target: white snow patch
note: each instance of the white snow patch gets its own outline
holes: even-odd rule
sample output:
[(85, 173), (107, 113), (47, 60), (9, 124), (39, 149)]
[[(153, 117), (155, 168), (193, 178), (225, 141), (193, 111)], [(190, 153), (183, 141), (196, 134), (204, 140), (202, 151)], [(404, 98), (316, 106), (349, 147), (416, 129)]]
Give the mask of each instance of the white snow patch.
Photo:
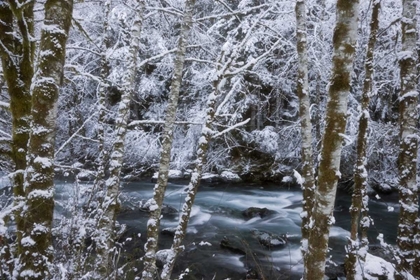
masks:
[(21, 243), (23, 247), (29, 247), (35, 245), (36, 243), (32, 238), (28, 236), (29, 237), (26, 237), (22, 238)]
[(282, 183), (291, 183), (293, 181), (293, 177), (289, 176), (284, 176), (282, 179)]
[(294, 168), (293, 171), (293, 176), (295, 177), (297, 184), (298, 184), (302, 186), (304, 184), (305, 180)]
[(199, 244), (199, 246), (212, 246), (212, 244), (208, 242), (204, 241), (201, 241)]
[(365, 279), (370, 280), (375, 280), (382, 276), (383, 277), (390, 280), (394, 279), (394, 268), (392, 264), (378, 257), (372, 255), (368, 253), (366, 256), (366, 261), (364, 269), (365, 269)]
[(242, 181), (238, 174), (234, 173), (230, 171), (223, 171), (220, 175), (221, 179), (230, 182), (240, 182)]

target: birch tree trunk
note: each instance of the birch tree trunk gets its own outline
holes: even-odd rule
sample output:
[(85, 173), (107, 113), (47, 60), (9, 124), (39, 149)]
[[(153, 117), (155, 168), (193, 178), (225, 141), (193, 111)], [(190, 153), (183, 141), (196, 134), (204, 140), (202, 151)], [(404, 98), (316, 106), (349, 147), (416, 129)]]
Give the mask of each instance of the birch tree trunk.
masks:
[[(107, 55), (107, 51), (109, 47), (110, 35), (109, 18), (111, 7), (111, 0), (106, 0), (103, 4), (103, 31), (104, 33), (101, 45), (101, 50), (100, 63), (101, 67), (100, 74), (100, 81), (97, 92), (98, 98), (98, 113), (97, 136), (99, 154), (97, 168), (97, 172), (93, 186), (93, 189), (87, 207), (92, 207), (97, 208), (95, 218), (98, 222), (98, 226), (93, 233), (93, 239), (96, 245), (98, 244), (96, 248), (97, 258), (96, 262), (99, 275), (103, 280), (107, 276), (109, 267), (109, 265), (106, 259), (110, 249), (106, 247), (103, 241), (102, 228), (107, 225), (101, 224), (102, 220), (103, 210), (99, 205), (91, 205), (93, 199), (94, 200), (103, 201), (104, 197), (107, 195), (105, 187), (105, 170), (107, 163), (107, 152), (104, 147), (105, 141), (105, 136), (104, 127), (106, 112), (106, 97), (109, 84), (107, 82), (110, 71), (110, 67)], [(76, 272), (80, 270), (75, 269)]]
[(141, 32), (145, 7), (145, 0), (138, 0), (137, 3), (135, 18), (131, 30), (131, 38), (127, 60), (127, 70), (124, 75), (122, 87), (123, 91), (120, 102), (116, 122), (116, 135), (114, 140), (110, 157), (109, 170), (110, 174), (109, 178), (105, 181), (106, 195), (101, 206), (103, 213), (98, 227), (102, 232), (96, 243), (98, 255), (98, 260), (100, 279), (106, 279), (113, 272), (112, 259), (114, 253), (114, 234), (116, 217), (119, 206), (120, 174), (125, 150), (124, 142), (126, 134), (128, 121), (130, 112), (130, 104), (131, 98), (134, 88)]
[(358, 19), (358, 0), (338, 0), (336, 10), (336, 26), (334, 30), (333, 43), (334, 48), (331, 84), (329, 90), (326, 112), (326, 122), (321, 151), (321, 157), (318, 174), (318, 187), (316, 195), (314, 208), (311, 219), (312, 228), (309, 236), (307, 267), (305, 271), (304, 279), (319, 280), (324, 279), (326, 256), (328, 249), (328, 240), (330, 227), (334, 222), (333, 211), (338, 180), (340, 176), (339, 172), (343, 135), (345, 131), (347, 114), (347, 99), (350, 89), (352, 66), (356, 43)]
[(308, 268), (307, 260), (308, 240), (310, 229), (309, 223), (314, 203), (315, 184), (314, 175), (314, 167), (312, 143), (312, 127), (309, 110), (310, 106), (308, 79), (308, 64), (307, 47), (306, 43), (307, 39), (306, 22), (306, 7), (305, 0), (297, 0), (296, 3), (295, 9), (297, 25), (297, 43), (298, 63), (297, 86), (297, 93), (300, 103), (299, 105), (302, 143), (301, 151), (302, 165), (302, 174), (304, 181), (302, 185), (303, 193), (303, 212), (301, 213), (302, 223), (301, 227), (302, 235), (302, 245), (301, 249), (304, 261), (304, 268)]
[[(255, 64), (272, 52), (279, 42), (274, 43), (267, 51), (262, 54), (238, 69), (233, 70), (231, 66), (241, 58), (240, 50), (244, 49), (250, 38), (253, 31), (260, 21), (271, 9), (267, 9), (255, 21), (249, 28), (246, 35), (241, 42), (234, 44), (228, 41), (222, 50), (216, 65), (215, 74), (215, 78), (213, 82), (213, 92), (208, 96), (206, 107), (206, 115), (205, 120), (198, 143), (197, 154), (197, 158), (195, 164), (187, 190), (187, 195), (184, 202), (181, 215), (175, 234), (172, 245), (162, 271), (161, 276), (161, 280), (169, 280), (171, 276), (174, 265), (179, 254), (183, 249), (182, 242), (186, 234), (188, 224), (192, 208), (200, 183), (204, 166), (207, 159), (207, 152), (211, 138), (220, 136), (223, 131), (214, 135), (213, 125), (214, 119), (217, 114), (219, 109), (224, 105), (223, 101), (216, 110), (217, 101), (221, 94), (223, 86), (226, 82), (226, 78), (234, 76), (236, 80), (233, 84), (232, 91), (235, 91), (240, 85), (241, 80), (240, 73), (255, 66)], [(230, 95), (229, 92), (226, 97)], [(249, 120), (243, 123), (247, 123)]]
[(183, 250), (182, 242), (185, 236), (192, 208), (198, 189), (202, 175), (203, 167), (206, 161), (206, 157), (209, 144), (213, 132), (212, 127), (216, 109), (216, 102), (220, 94), (219, 83), (223, 78), (214, 83), (214, 92), (208, 97), (205, 123), (202, 129), (197, 151), (197, 157), (194, 170), (191, 175), (191, 179), (187, 188), (187, 195), (181, 211), (182, 211), (179, 223), (176, 230), (169, 256), (161, 274), (161, 280), (169, 280), (177, 257)]
[(65, 59), (65, 48), (72, 17), (73, 0), (46, 0), (45, 5), (45, 17), (41, 34), (40, 49), (38, 67), (33, 79), (31, 90), (32, 94), (32, 115), (30, 136), (28, 146), (27, 167), (25, 175), (25, 186), (26, 202), (22, 214), (25, 220), (24, 229), (21, 244), (23, 251), (20, 257), (20, 271), (18, 279), (48, 279), (50, 275), (49, 271), (53, 255), (51, 229), (54, 205), (54, 156), (55, 134), (55, 122), (57, 114), (57, 100), (63, 77), (63, 67)]
[[(18, 255), (22, 253), (20, 242), (24, 225), (20, 212), (25, 195), (23, 186), (24, 182), (24, 171), (26, 168), (26, 158), (30, 127), (31, 99), (30, 88), (34, 70), (33, 69), (35, 46), (33, 38), (34, 34), (33, 10), (34, 2), (31, 2), (26, 5), (18, 7), (16, 1), (2, 1), (0, 4), (0, 40), (2, 44), (0, 48), (0, 52), (4, 75), (7, 85), (10, 98), (10, 109), (12, 117), (12, 134), (11, 157), (15, 166), (15, 172), (12, 179), (13, 183), (14, 202), (16, 207), (14, 215), (17, 229), (17, 249), (14, 253)], [(13, 23), (17, 21), (16, 25)]]
[(157, 273), (156, 262), (156, 255), (159, 233), (161, 210), (168, 180), (168, 176), (173, 138), (173, 131), (182, 77), (185, 58), (186, 48), (190, 31), (193, 24), (192, 20), (193, 12), (196, 0), (186, 0), (180, 36), (179, 38), (174, 66), (174, 70), (170, 89), (170, 93), (167, 107), (161, 151), (158, 177), (157, 182), (154, 188), (154, 196), (151, 200), (150, 213), (150, 217), (147, 224), (147, 241), (145, 245), (144, 268), (142, 275), (142, 280), (152, 280)]
[(416, 229), (414, 239), (414, 246), (415, 258), (413, 266), (413, 271), (412, 273), (414, 277), (419, 278), (420, 278), (420, 216), (416, 221)]
[(402, 48), (399, 54), (401, 90), (399, 100), (399, 110), (400, 114), (399, 118), (400, 128), (400, 149), (398, 161), (399, 175), (399, 182), (400, 212), (397, 241), (398, 250), (397, 251), (398, 262), (396, 272), (396, 279), (408, 279), (408, 274), (411, 273), (415, 258), (414, 244), (413, 240), (415, 229), (415, 223), (418, 216), (418, 187), (416, 178), (417, 170), (417, 161), (418, 139), (417, 129), (418, 125), (418, 108), (417, 73), (416, 63), (417, 59), (416, 42), (417, 38), (416, 23), (416, 0), (403, 0), (403, 12), (401, 21), (402, 35)]
[[(362, 279), (364, 265), (368, 248), (368, 244), (367, 231), (370, 225), (370, 218), (368, 214), (368, 202), (369, 198), (367, 194), (367, 169), (366, 171), (367, 160), (366, 155), (369, 119), (369, 108), (370, 97), (372, 93), (372, 89), (374, 66), (374, 49), (378, 32), (379, 22), (378, 18), (381, 4), (381, 0), (374, 0), (372, 7), (372, 14), (370, 24), (370, 34), (367, 48), (365, 66), (365, 75), (361, 103), (361, 115), (359, 120), (359, 124), (357, 140), (357, 158), (354, 178), (355, 184), (352, 199), (352, 204), (350, 208), (351, 218), (351, 227), (349, 243), (347, 250), (346, 271), (347, 269), (347, 279)], [(358, 236), (359, 232), (359, 225), (361, 231), (360, 242)]]

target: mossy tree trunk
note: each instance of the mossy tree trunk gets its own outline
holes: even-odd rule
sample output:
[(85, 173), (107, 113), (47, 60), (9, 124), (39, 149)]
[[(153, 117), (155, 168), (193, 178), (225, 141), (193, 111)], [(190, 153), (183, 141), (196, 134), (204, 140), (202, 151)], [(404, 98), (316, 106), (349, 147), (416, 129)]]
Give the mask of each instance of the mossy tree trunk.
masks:
[(308, 268), (307, 261), (308, 240), (310, 229), (310, 225), (309, 224), (312, 213), (312, 209), (314, 204), (315, 182), (314, 175), (314, 165), (312, 143), (312, 127), (310, 115), (310, 105), (308, 79), (308, 68), (307, 43), (306, 12), (306, 7), (305, 0), (297, 0), (295, 8), (297, 27), (296, 31), (297, 35), (298, 70), (297, 77), (297, 94), (299, 98), (299, 102), (300, 119), (302, 143), (301, 149), (302, 165), (302, 176), (304, 180), (302, 185), (303, 193), (303, 198), (302, 202), (303, 206), (303, 212), (301, 213), (302, 223), (301, 227), (302, 233), (302, 245), (301, 249), (304, 261), (304, 267)]
[(34, 75), (31, 88), (32, 98), (32, 116), (24, 187), (26, 198), (23, 215), (25, 221), (21, 244), (23, 252), (20, 256), (20, 270), (18, 279), (48, 279), (50, 275), (49, 269), (52, 264), (53, 252), (51, 230), (54, 206), (54, 159), (55, 129), (57, 114), (57, 100), (63, 77), (63, 66), (65, 61), (66, 43), (72, 18), (73, 0), (46, 0), (45, 5), (45, 17), (41, 34), (39, 59), (37, 70)]
[(26, 168), (26, 158), (30, 127), (31, 101), (30, 87), (33, 75), (33, 64), (35, 48), (34, 38), (34, 21), (33, 12), (34, 2), (30, 2), (26, 5), (18, 7), (16, 1), (2, 1), (0, 4), (0, 40), (2, 43), (0, 49), (1, 61), (10, 99), (10, 110), (12, 118), (11, 158), (14, 164), (15, 172), (12, 178), (13, 184), (14, 201), (16, 208), (14, 215), (17, 229), (17, 247), (14, 253), (18, 255), (22, 252), (19, 245), (22, 236), (23, 226), (23, 220), (20, 213), (23, 200), (25, 196), (23, 185), (24, 183), (24, 171)]
[(174, 68), (166, 114), (161, 151), (158, 177), (157, 182), (154, 188), (154, 195), (151, 200), (150, 213), (150, 217), (147, 224), (147, 241), (145, 245), (144, 268), (142, 275), (142, 280), (153, 280), (157, 272), (156, 263), (156, 254), (158, 242), (161, 213), (161, 209), (168, 180), (168, 176), (170, 164), (174, 125), (178, 103), (179, 94), (181, 85), (188, 37), (193, 24), (192, 17), (196, 0), (186, 0), (180, 35), (177, 48), (176, 57), (174, 63)]
[(416, 18), (416, 0), (403, 0), (403, 12), (401, 20), (402, 36), (402, 48), (399, 53), (400, 73), (400, 79), (401, 89), (399, 99), (400, 146), (399, 159), (398, 157), (400, 210), (397, 243), (398, 248), (397, 252), (398, 262), (396, 272), (396, 279), (408, 279), (408, 274), (412, 272), (415, 259), (414, 241), (415, 227), (419, 207), (418, 202), (417, 165), (418, 137), (418, 111), (417, 70), (416, 66), (417, 58), (416, 41), (417, 41)]
[[(363, 274), (364, 265), (368, 248), (368, 242), (367, 231), (370, 225), (371, 220), (368, 214), (368, 202), (369, 198), (367, 194), (367, 172), (366, 168), (367, 162), (366, 154), (368, 133), (369, 118), (369, 103), (372, 92), (372, 88), (374, 69), (374, 49), (376, 42), (379, 24), (379, 15), (381, 0), (374, 0), (372, 7), (372, 14), (370, 24), (370, 34), (366, 52), (365, 73), (361, 103), (361, 113), (359, 121), (357, 140), (357, 157), (354, 178), (355, 183), (352, 198), (352, 204), (350, 208), (351, 218), (351, 227), (349, 243), (347, 250), (347, 258), (346, 263), (347, 279), (355, 279)], [(360, 228), (360, 242), (359, 239), (359, 226)]]
[(318, 183), (314, 208), (311, 219), (312, 226), (309, 237), (307, 267), (305, 270), (304, 279), (324, 280), (326, 258), (328, 249), (328, 242), (330, 226), (334, 223), (333, 211), (335, 200), (338, 179), (340, 178), (340, 171), (339, 171), (343, 137), (345, 131), (347, 115), (347, 99), (350, 89), (351, 76), (357, 36), (358, 14), (358, 8), (359, 4), (357, 0), (338, 0), (336, 10), (336, 25), (334, 30), (333, 43), (334, 50), (333, 57), (331, 84), (329, 88), (326, 112), (326, 123), (323, 137), (320, 162), (318, 174)]

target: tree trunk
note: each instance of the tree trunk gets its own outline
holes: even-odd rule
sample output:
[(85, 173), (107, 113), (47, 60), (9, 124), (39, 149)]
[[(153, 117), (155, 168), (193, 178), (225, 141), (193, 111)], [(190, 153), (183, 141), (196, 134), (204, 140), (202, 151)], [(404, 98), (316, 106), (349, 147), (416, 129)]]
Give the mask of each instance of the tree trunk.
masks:
[(127, 60), (126, 72), (124, 74), (122, 87), (123, 91), (120, 102), (116, 122), (116, 135), (114, 140), (110, 157), (109, 167), (110, 177), (105, 181), (106, 195), (100, 207), (103, 212), (99, 222), (100, 239), (97, 240), (96, 247), (97, 245), (99, 271), (101, 279), (106, 279), (109, 275), (115, 271), (112, 262), (112, 257), (114, 253), (115, 225), (116, 217), (119, 207), (120, 176), (125, 148), (124, 144), (130, 112), (130, 104), (134, 89), (135, 80), (141, 32), (145, 7), (145, 0), (138, 0), (135, 17), (131, 31), (131, 38)]
[[(108, 154), (105, 148), (105, 132), (104, 128), (106, 113), (106, 97), (109, 85), (107, 81), (110, 71), (110, 67), (107, 55), (107, 51), (110, 43), (110, 36), (109, 17), (111, 10), (111, 0), (106, 0), (103, 4), (103, 37), (101, 45), (101, 50), (100, 63), (101, 67), (100, 74), (100, 80), (97, 91), (98, 103), (98, 114), (97, 135), (99, 155), (97, 165), (97, 172), (90, 195), (87, 207), (94, 207), (96, 210), (95, 220), (99, 223), (93, 234), (93, 239), (96, 245), (97, 269), (100, 279), (105, 279), (108, 274), (109, 264), (108, 258), (109, 250), (106, 245), (106, 241), (102, 235), (102, 229), (107, 224), (101, 224), (104, 209), (101, 209), (100, 204), (104, 199), (107, 194), (105, 187), (105, 171), (108, 161)], [(81, 268), (79, 264), (79, 269), (75, 269), (76, 272), (80, 272)], [(78, 279), (76, 274), (74, 278)]]
[(147, 243), (145, 244), (144, 269), (142, 276), (142, 280), (152, 280), (157, 273), (156, 262), (156, 255), (159, 233), (161, 210), (168, 180), (168, 176), (173, 138), (173, 130), (182, 78), (186, 49), (189, 33), (193, 24), (192, 20), (193, 12), (195, 4), (195, 0), (186, 0), (183, 20), (174, 65), (174, 70), (170, 90), (170, 94), (166, 112), (166, 116), (164, 128), (161, 152), (158, 178), (154, 190), (154, 196), (151, 200), (150, 213), (150, 217), (147, 224)]
[(359, 4), (357, 0), (338, 0), (337, 4), (336, 13), (337, 20), (333, 38), (333, 45), (334, 49), (332, 75), (326, 111), (326, 124), (323, 138), (318, 176), (318, 188), (316, 194), (315, 204), (311, 220), (312, 226), (309, 238), (307, 268), (305, 272), (304, 279), (322, 280), (324, 278), (326, 257), (328, 249), (328, 240), (330, 227), (334, 222), (333, 211), (338, 180), (340, 176), (340, 170), (339, 172), (343, 135), (345, 131), (347, 114), (347, 99), (350, 89), (352, 66), (356, 43), (358, 18), (358, 8)]
[[(16, 256), (22, 253), (20, 242), (24, 225), (24, 221), (21, 215), (21, 207), (25, 196), (23, 184), (24, 184), (24, 171), (26, 168), (26, 159), (30, 128), (31, 98), (30, 90), (33, 74), (33, 65), (35, 46), (33, 39), (34, 35), (33, 8), (34, 4), (33, 2), (18, 8), (16, 1), (2, 1), (0, 4), (0, 40), (3, 44), (4, 48), (0, 47), (0, 52), (4, 75), (7, 85), (10, 98), (10, 109), (12, 116), (12, 134), (11, 157), (15, 166), (15, 172), (12, 178), (15, 209), (14, 217), (16, 222), (17, 248), (14, 252)], [(15, 37), (15, 33), (19, 34), (21, 39), (19, 40)], [(16, 26), (13, 21), (17, 21)]]
[(420, 216), (416, 221), (416, 230), (414, 238), (414, 244), (415, 260), (413, 264), (413, 273), (412, 271), (413, 276), (417, 278), (418, 280), (420, 277)]
[(301, 133), (302, 141), (301, 153), (302, 163), (302, 174), (304, 181), (302, 185), (303, 193), (303, 210), (301, 214), (302, 222), (301, 228), (302, 232), (302, 245), (301, 249), (304, 261), (304, 268), (308, 267), (307, 259), (308, 239), (310, 231), (310, 219), (314, 202), (315, 183), (314, 176), (314, 167), (312, 143), (312, 127), (309, 110), (310, 106), (308, 80), (308, 64), (307, 47), (306, 43), (307, 39), (306, 16), (306, 7), (305, 0), (298, 0), (295, 7), (297, 26), (297, 42), (298, 64), (297, 87), (297, 92), (300, 102), (299, 106), (300, 114)]
[(38, 67), (32, 82), (32, 115), (30, 136), (28, 146), (27, 167), (25, 175), (25, 186), (26, 202), (22, 214), (25, 220), (24, 229), (21, 242), (23, 252), (20, 257), (20, 268), (19, 279), (48, 279), (50, 274), (49, 270), (53, 256), (51, 229), (54, 206), (54, 156), (55, 134), (55, 122), (57, 115), (57, 101), (59, 90), (63, 77), (63, 67), (65, 59), (65, 48), (72, 17), (73, 0), (47, 0), (45, 4), (45, 16), (44, 23), (41, 33), (40, 49)]
[(418, 187), (416, 178), (417, 168), (418, 132), (417, 134), (418, 120), (418, 108), (417, 73), (416, 64), (417, 60), (416, 43), (417, 38), (416, 25), (416, 0), (403, 0), (403, 13), (401, 21), (402, 35), (402, 49), (399, 54), (401, 90), (399, 100), (399, 110), (400, 114), (399, 118), (400, 128), (400, 149), (398, 161), (399, 177), (400, 214), (399, 221), (397, 241), (398, 250), (397, 255), (399, 259), (396, 269), (396, 279), (408, 279), (408, 273), (411, 273), (415, 258), (413, 239), (415, 228), (415, 223), (418, 216)]
[[(368, 214), (368, 202), (369, 198), (367, 194), (367, 172), (366, 168), (367, 160), (366, 156), (369, 116), (369, 107), (370, 97), (372, 93), (372, 88), (374, 65), (374, 49), (378, 32), (379, 22), (380, 0), (374, 0), (372, 8), (372, 15), (370, 23), (370, 34), (367, 49), (365, 65), (365, 75), (361, 103), (361, 115), (359, 121), (359, 126), (357, 140), (357, 158), (354, 178), (355, 184), (352, 199), (352, 206), (350, 207), (351, 219), (351, 233), (347, 250), (346, 271), (347, 269), (347, 279), (362, 279), (364, 265), (368, 248), (368, 244), (367, 231), (370, 225), (370, 218)], [(360, 224), (361, 234), (360, 241), (358, 240), (359, 228)]]

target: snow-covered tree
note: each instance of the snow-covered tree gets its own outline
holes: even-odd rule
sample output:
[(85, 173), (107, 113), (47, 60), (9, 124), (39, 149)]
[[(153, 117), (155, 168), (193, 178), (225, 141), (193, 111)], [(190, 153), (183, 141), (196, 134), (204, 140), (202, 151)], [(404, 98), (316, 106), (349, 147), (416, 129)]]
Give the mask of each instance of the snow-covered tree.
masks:
[(368, 248), (368, 238), (367, 233), (370, 223), (370, 218), (368, 212), (368, 202), (369, 198), (367, 192), (367, 159), (366, 157), (369, 122), (369, 106), (370, 96), (372, 95), (374, 62), (374, 52), (379, 24), (379, 15), (381, 0), (373, 1), (372, 8), (372, 14), (370, 22), (370, 34), (366, 52), (365, 65), (365, 75), (363, 83), (363, 89), (361, 103), (361, 113), (359, 121), (357, 140), (357, 158), (354, 179), (354, 187), (352, 199), (352, 205), (350, 209), (351, 217), (351, 232), (347, 254), (348, 259), (346, 263), (347, 279), (355, 279), (363, 273), (364, 265)]
[(16, 268), (18, 272), (18, 279), (45, 279), (50, 277), (50, 269), (52, 264), (53, 252), (51, 230), (54, 206), (54, 157), (57, 108), (57, 101), (63, 78), (63, 67), (66, 55), (66, 43), (72, 17), (73, 1), (69, 0), (46, 0), (45, 5), (45, 17), (41, 33), (38, 62), (31, 85), (32, 103), (30, 133), (27, 156), (27, 167), (25, 171), (24, 191), (26, 195), (22, 213), (24, 224), (21, 242), (22, 251), (19, 257), (19, 264)]
[(315, 186), (313, 153), (312, 144), (312, 126), (310, 114), (310, 101), (308, 79), (308, 66), (307, 43), (306, 10), (306, 5), (305, 0), (298, 0), (296, 3), (295, 13), (296, 12), (298, 64), (297, 85), (297, 92), (300, 102), (299, 106), (302, 143), (301, 153), (303, 182), (302, 184), (303, 194), (303, 211), (301, 215), (302, 219), (302, 252), (304, 260), (304, 267), (308, 268), (307, 259), (308, 239), (310, 231), (310, 220), (314, 203)]
[(323, 136), (318, 175), (318, 181), (317, 190), (315, 196), (315, 203), (311, 219), (312, 226), (308, 242), (308, 255), (307, 266), (304, 276), (305, 279), (324, 279), (325, 265), (328, 248), (328, 240), (330, 227), (334, 222), (333, 212), (338, 180), (340, 177), (340, 162), (343, 138), (345, 131), (347, 115), (347, 100), (350, 90), (351, 75), (353, 67), (353, 59), (356, 47), (359, 6), (359, 2), (356, 0), (349, 1), (345, 0), (338, 0), (336, 8), (336, 25), (334, 30), (333, 43), (334, 48), (332, 66), (332, 75), (328, 93), (328, 98), (326, 110), (326, 122)]
[(135, 2), (135, 14), (130, 34), (130, 41), (128, 53), (126, 60), (126, 68), (121, 85), (122, 93), (115, 125), (115, 139), (112, 140), (113, 143), (109, 162), (109, 177), (104, 183), (105, 193), (102, 203), (99, 207), (103, 213), (98, 217), (99, 221), (99, 236), (95, 237), (98, 256), (99, 271), (101, 279), (105, 279), (117, 270), (113, 267), (111, 262), (114, 251), (113, 245), (115, 237), (115, 225), (117, 212), (119, 208), (119, 196), (121, 180), (121, 171), (125, 149), (125, 139), (130, 112), (130, 102), (134, 91), (141, 31), (144, 17), (145, 1), (140, 0)]
[(154, 196), (152, 199), (150, 209), (150, 217), (147, 226), (147, 243), (145, 244), (144, 269), (141, 277), (145, 280), (154, 279), (157, 272), (156, 263), (156, 254), (159, 235), (159, 230), (161, 215), (161, 210), (165, 192), (168, 181), (168, 177), (173, 139), (174, 124), (180, 91), (186, 52), (189, 34), (193, 24), (192, 18), (195, 4), (195, 0), (187, 0), (185, 3), (184, 15), (182, 21), (180, 33), (174, 65), (173, 75), (171, 83), (169, 100), (167, 105), (160, 160), (158, 178), (154, 191)]
[(19, 5), (14, 1), (2, 1), (0, 4), (0, 38), (0, 51), (2, 67), (10, 98), (10, 110), (12, 118), (12, 127), (11, 146), (9, 154), (14, 164), (13, 183), (14, 202), (16, 206), (14, 213), (17, 229), (17, 243), (16, 254), (22, 253), (20, 246), (20, 242), (24, 225), (24, 221), (20, 215), (21, 207), (21, 203), (25, 196), (24, 187), (24, 171), (26, 168), (26, 157), (29, 135), (29, 127), (31, 108), (31, 97), (30, 90), (34, 69), (34, 63), (35, 43), (33, 39), (34, 35), (34, 2), (32, 1), (25, 5)]
[[(400, 65), (400, 79), (401, 91), (399, 97), (399, 109), (400, 115), (399, 119), (400, 129), (400, 151), (398, 160), (399, 178), (400, 213), (397, 242), (398, 248), (397, 254), (398, 260), (395, 279), (409, 279), (409, 274), (412, 273), (413, 265), (416, 258), (414, 247), (414, 237), (419, 208), (418, 199), (417, 165), (418, 139), (418, 133), (417, 129), (419, 116), (418, 111), (418, 95), (417, 84), (418, 80), (417, 63), (418, 62), (416, 44), (417, 40), (416, 9), (417, 2), (410, 0), (403, 0), (403, 8), (401, 22), (402, 45), (398, 57)], [(420, 275), (413, 275), (419, 277)]]

